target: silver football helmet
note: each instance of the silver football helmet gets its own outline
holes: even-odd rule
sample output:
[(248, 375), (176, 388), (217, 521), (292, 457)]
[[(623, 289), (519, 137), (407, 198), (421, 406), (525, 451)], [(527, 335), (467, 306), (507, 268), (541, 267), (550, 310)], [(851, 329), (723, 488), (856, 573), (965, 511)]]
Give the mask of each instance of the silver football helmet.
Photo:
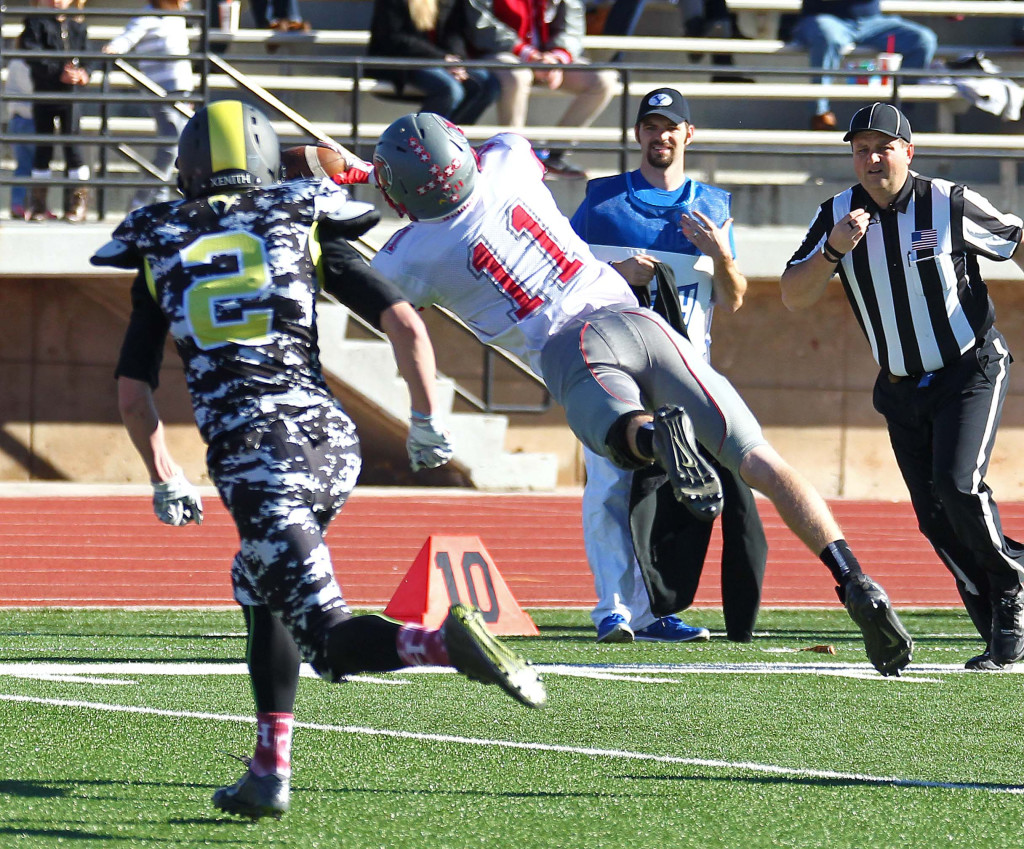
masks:
[(179, 139), (177, 162), (179, 188), (187, 200), (222, 192), (243, 191), (260, 186), (267, 187), (280, 178), (280, 148), (277, 135), (266, 115), (253, 105), (234, 100), (220, 100), (199, 109), (184, 127)]
[(465, 136), (459, 128), (435, 113), (423, 112), (406, 115), (393, 122), (380, 137), (373, 155), (376, 182), (388, 201), (397, 211), (413, 220), (429, 220), (445, 217), (458, 209), (468, 201), (473, 191), (478, 170), (476, 155)]

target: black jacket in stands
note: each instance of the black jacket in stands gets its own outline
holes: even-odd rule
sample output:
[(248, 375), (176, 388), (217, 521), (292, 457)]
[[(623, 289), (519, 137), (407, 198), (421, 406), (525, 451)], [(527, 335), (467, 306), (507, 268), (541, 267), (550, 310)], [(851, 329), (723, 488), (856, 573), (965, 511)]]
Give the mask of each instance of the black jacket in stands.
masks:
[(24, 29), (19, 39), (19, 49), (35, 51), (53, 51), (59, 55), (42, 56), (26, 60), (29, 66), (35, 91), (70, 92), (74, 86), (61, 82), (60, 78), (67, 63), (78, 57), (80, 66), (88, 70), (88, 63), (77, 56), (87, 50), (87, 31), (84, 23), (69, 16), (40, 17), (33, 16), (26, 19)]

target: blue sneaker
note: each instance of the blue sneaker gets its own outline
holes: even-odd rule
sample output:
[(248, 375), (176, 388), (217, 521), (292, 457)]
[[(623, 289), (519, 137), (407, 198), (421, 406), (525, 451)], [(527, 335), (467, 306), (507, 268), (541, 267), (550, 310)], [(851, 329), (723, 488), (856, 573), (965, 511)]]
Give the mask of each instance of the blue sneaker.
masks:
[(638, 630), (635, 634), (636, 640), (667, 642), (679, 642), (706, 641), (710, 639), (710, 633), (708, 629), (688, 625), (676, 616), (668, 616), (657, 620), (645, 628)]
[(623, 616), (616, 614), (611, 614), (602, 619), (597, 629), (597, 643), (631, 643), (634, 639), (634, 633)]

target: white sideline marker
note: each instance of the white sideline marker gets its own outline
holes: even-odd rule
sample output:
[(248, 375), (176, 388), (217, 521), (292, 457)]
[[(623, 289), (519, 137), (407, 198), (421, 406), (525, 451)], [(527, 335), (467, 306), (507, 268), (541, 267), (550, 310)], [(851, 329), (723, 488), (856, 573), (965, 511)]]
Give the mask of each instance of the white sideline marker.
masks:
[[(358, 726), (343, 726), (296, 722), (295, 727), (319, 731), (422, 741), (453, 743), (474, 746), (503, 748), (680, 765), (795, 777), (856, 782), (871, 785), (921, 789), (979, 790), (992, 793), (1024, 795), (1024, 786), (966, 782), (944, 782), (823, 770), (787, 767), (753, 762), (692, 758), (608, 749), (466, 737), (455, 735), (377, 729)], [(249, 724), (255, 724), (254, 717), (186, 711), (176, 711), (146, 707), (117, 705), (82, 701), (0, 694), (0, 701), (119, 713)]]

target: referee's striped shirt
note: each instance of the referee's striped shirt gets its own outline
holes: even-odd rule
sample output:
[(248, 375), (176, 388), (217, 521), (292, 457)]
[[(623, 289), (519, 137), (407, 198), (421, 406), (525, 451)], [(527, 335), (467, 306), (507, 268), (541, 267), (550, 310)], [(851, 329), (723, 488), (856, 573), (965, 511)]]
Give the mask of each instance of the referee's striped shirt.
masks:
[(871, 222), (864, 237), (841, 261), (838, 270), (848, 298), (878, 364), (895, 376), (915, 375), (936, 370), (955, 362), (987, 333), (994, 320), (994, 309), (978, 267), (978, 256), (1000, 261), (1009, 259), (1022, 238), (1022, 219), (997, 211), (988, 200), (964, 185), (911, 173), (896, 200), (882, 210), (859, 184), (821, 204), (804, 240), (787, 265), (797, 264), (819, 251), (837, 221), (858, 207), (871, 213)]

